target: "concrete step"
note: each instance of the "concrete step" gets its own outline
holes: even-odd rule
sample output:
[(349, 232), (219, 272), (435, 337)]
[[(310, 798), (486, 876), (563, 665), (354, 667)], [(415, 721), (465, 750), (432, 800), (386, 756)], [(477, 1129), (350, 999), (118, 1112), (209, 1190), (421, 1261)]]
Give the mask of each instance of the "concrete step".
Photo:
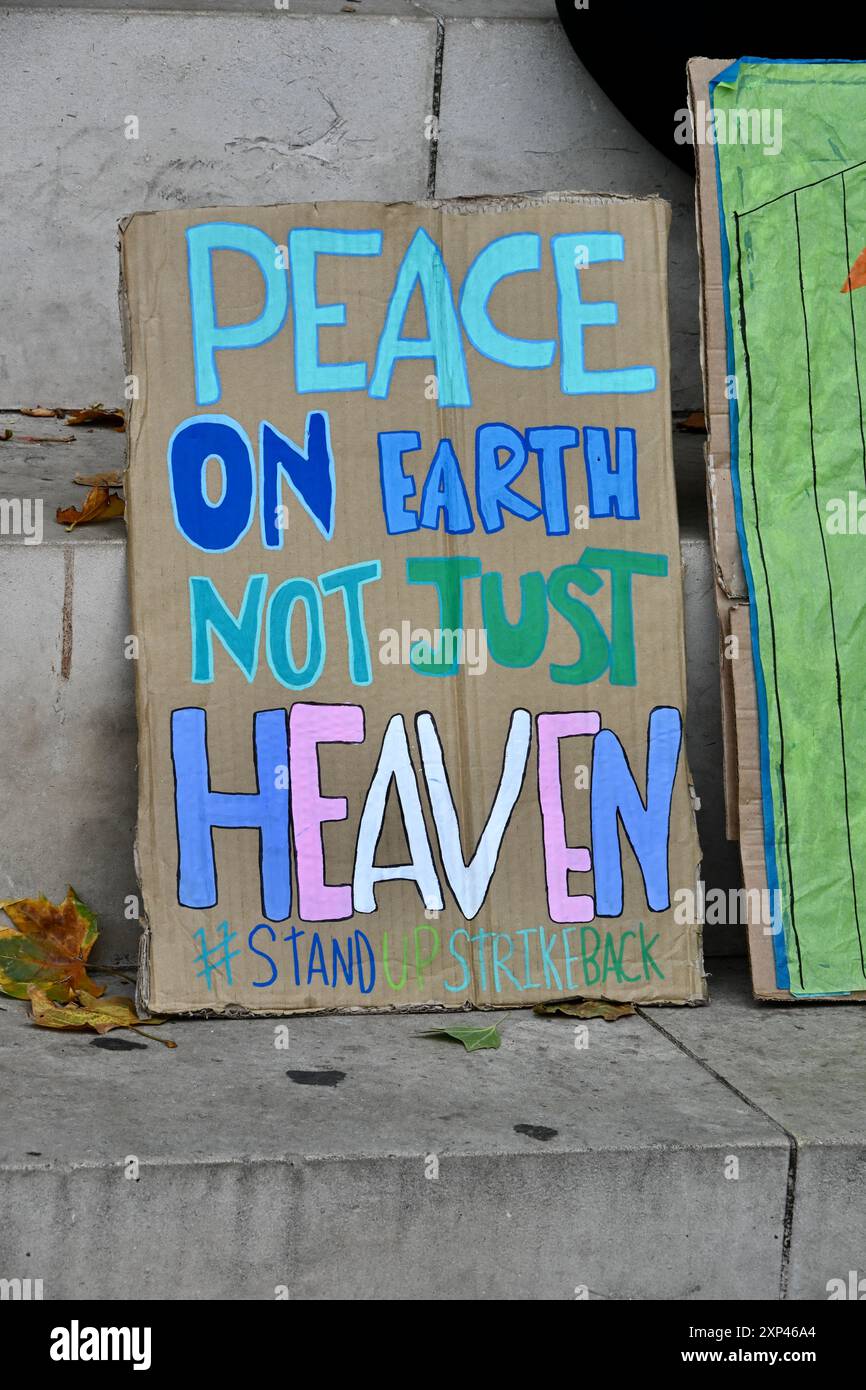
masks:
[(421, 14), (446, 18), (477, 17), (499, 19), (556, 18), (556, 0), (436, 0), (435, 9), (420, 5), (420, 0), (6, 0), (12, 8), (89, 10), (122, 12), (155, 11), (202, 13), (206, 11), (247, 14), (273, 9), (279, 15), (289, 12), (294, 15), (335, 15), (347, 13), (344, 7), (348, 2), (358, 6), (357, 14), (417, 17)]
[[(12, 1001), (0, 1016), (5, 1111), (16, 1119), (0, 1135), (4, 1277), (43, 1278), (45, 1298), (271, 1299), (276, 1297), (367, 1299), (642, 1299), (667, 1300), (827, 1298), (826, 1281), (866, 1267), (863, 1182), (866, 1144), (861, 1082), (851, 1057), (858, 1012), (842, 1007), (792, 1011), (753, 1004), (743, 966), (729, 963), (711, 981), (710, 1008), (656, 1010), (612, 1024), (508, 1013), (500, 1050), (466, 1054), (459, 1045), (418, 1037), (422, 1029), (447, 1023), (446, 1015), (339, 1016), (275, 1020), (174, 1021), (158, 1031), (178, 1042), (174, 1052), (144, 1038), (128, 1050), (112, 1050), (129, 1032), (101, 1039), (36, 1030)], [(490, 1013), (459, 1019), (490, 1022)]]

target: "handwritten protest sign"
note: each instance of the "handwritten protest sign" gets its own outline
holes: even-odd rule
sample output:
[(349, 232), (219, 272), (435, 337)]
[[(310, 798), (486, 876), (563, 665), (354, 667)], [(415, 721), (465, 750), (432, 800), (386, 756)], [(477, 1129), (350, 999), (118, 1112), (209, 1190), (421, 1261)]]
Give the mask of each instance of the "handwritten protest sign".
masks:
[(575, 994), (680, 1002), (704, 997), (694, 894), (699, 859), (683, 744), (684, 671), (679, 551), (671, 458), (666, 300), (667, 207), (659, 201), (560, 195), (422, 205), (336, 204), (136, 214), (121, 229), (131, 403), (129, 476), (130, 572), (140, 732), (139, 860), (145, 918), (143, 996), (159, 1012), (529, 1004)]

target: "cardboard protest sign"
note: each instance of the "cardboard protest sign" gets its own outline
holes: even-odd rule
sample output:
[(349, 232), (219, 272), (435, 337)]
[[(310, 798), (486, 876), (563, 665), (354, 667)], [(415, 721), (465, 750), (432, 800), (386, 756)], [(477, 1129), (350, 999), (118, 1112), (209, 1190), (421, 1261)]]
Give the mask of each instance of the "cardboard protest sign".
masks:
[(694, 901), (699, 858), (682, 736), (685, 687), (679, 549), (671, 456), (666, 295), (667, 206), (661, 202), (565, 194), (416, 205), (337, 204), (136, 214), (122, 226), (122, 269), (132, 401), (127, 488), (140, 739), (138, 852), (145, 918), (142, 994), (156, 1011), (519, 1006), (576, 994), (648, 1001), (698, 1001), (705, 993)]
[(858, 342), (866, 339), (857, 263), (866, 235), (866, 182), (861, 152), (866, 111), (853, 99), (866, 81), (866, 65), (854, 63), (695, 60), (688, 69), (698, 164), (705, 377), (709, 420), (710, 490), (718, 575), (729, 620), (727, 682), (734, 690), (739, 771), (738, 818), (745, 883), (750, 898), (749, 935), (754, 990), (761, 998), (863, 998), (866, 981), (866, 802), (863, 797), (864, 729), (859, 668), (862, 601), (856, 577), (863, 569), (866, 529), (858, 511), (866, 470)]

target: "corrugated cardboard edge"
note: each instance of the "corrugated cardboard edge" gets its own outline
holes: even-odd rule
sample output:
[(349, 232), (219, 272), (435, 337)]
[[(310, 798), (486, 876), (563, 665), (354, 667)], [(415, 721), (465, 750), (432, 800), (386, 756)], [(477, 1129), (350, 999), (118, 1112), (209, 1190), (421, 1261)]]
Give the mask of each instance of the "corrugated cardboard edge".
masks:
[[(138, 837), (138, 815), (137, 812), (133, 843), (133, 864), (138, 890), (139, 912), (138, 922), (141, 932), (138, 949), (138, 969), (136, 981), (136, 1007), (139, 1014), (149, 1013), (146, 1001), (149, 993), (149, 943), (150, 931), (145, 905), (140, 868)], [(121, 218), (117, 225), (117, 244), (119, 273), (118, 284), (118, 301), (125, 379), (129, 380), (132, 370), (131, 334), (128, 307), (124, 261), (124, 234), (135, 213)], [(124, 491), (130, 465), (132, 401), (125, 434)], [(137, 754), (142, 724), (142, 712), (139, 706), (138, 682), (135, 681), (135, 691), (137, 726), (136, 742)], [(127, 562), (127, 585), (132, 612), (132, 568)], [(124, 520), (128, 530), (128, 513), (125, 509)], [(139, 761), (137, 756), (136, 769), (138, 774)]]
[[(739, 837), (739, 802), (732, 670), (724, 651), (731, 605), (749, 600), (736, 529), (733, 489), (730, 472), (730, 429), (726, 390), (725, 322), (722, 286), (722, 258), (714, 147), (695, 140), (695, 210), (698, 235), (699, 269), (700, 350), (707, 435), (705, 450), (708, 513), (720, 634), (720, 677), (723, 741), (723, 772), (726, 836), (733, 841)], [(688, 63), (688, 103), (694, 126), (697, 104), (709, 105), (709, 82), (732, 61), (695, 58)]]
[(716, 585), (716, 606), (719, 623), (719, 660), (721, 705), (723, 790), (725, 799), (725, 831), (728, 841), (738, 841), (740, 836), (738, 776), (738, 754), (734, 689), (729, 653), (730, 623), (731, 612), (741, 601), (729, 598)]
[[(670, 227), (671, 211), (669, 201), (655, 194), (641, 195), (560, 190), (438, 199), (404, 200), (386, 204), (391, 207), (414, 207), (463, 214), (542, 206), (560, 202), (574, 205), (603, 206), (620, 202), (660, 204)], [(249, 1009), (230, 1004), (220, 1009), (160, 1010), (174, 1017), (218, 1018), (247, 1017), (286, 1017), (308, 1015), (355, 1014), (500, 1012), (505, 1009), (526, 1009), (529, 1005), (516, 1001), (506, 1004), (468, 1003), (451, 1007), (432, 1001), (391, 1007), (349, 1006), (338, 1008)], [(141, 939), (139, 943), (136, 1003), (140, 1013), (149, 1013), (150, 979), (149, 959), (151, 927), (142, 882), (138, 849), (138, 827), (137, 820), (134, 841), (134, 868), (139, 890)], [(117, 225), (119, 268), (118, 299), (126, 378), (132, 375), (132, 354), (124, 259), (124, 236), (133, 219), (154, 216), (154, 212), (135, 212), (120, 218)], [(702, 1006), (709, 1002), (701, 925), (697, 926), (694, 937), (695, 957), (691, 967), (697, 993), (690, 998), (660, 998), (638, 1003), (636, 1007)], [(126, 437), (125, 481), (129, 471), (136, 402), (131, 400)], [(135, 681), (139, 750), (145, 718), (139, 693), (140, 681)], [(691, 773), (685, 760), (684, 771), (689, 789), (695, 838), (699, 850)], [(134, 612), (132, 569), (126, 567), (131, 608)], [(562, 1001), (561, 993), (537, 999), (534, 1003)], [(701, 861), (696, 864), (696, 885), (700, 881)], [(668, 438), (669, 456), (673, 458), (672, 438)], [(285, 207), (285, 201), (261, 206)], [(682, 684), (684, 702), (686, 695), (685, 669)], [(350, 200), (354, 202), (372, 201), (379, 207), (378, 200)], [(177, 209), (185, 215), (190, 209)], [(681, 656), (684, 668), (684, 644)], [(195, 211), (209, 211), (206, 206)]]

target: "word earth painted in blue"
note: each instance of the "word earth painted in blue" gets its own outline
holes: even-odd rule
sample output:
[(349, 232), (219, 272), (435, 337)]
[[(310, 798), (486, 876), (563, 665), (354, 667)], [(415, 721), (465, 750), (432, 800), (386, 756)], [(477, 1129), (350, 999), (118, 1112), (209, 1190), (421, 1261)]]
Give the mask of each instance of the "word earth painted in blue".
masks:
[[(478, 513), (485, 533), (496, 533), (504, 527), (503, 512), (529, 522), (543, 516), (547, 535), (566, 535), (571, 529), (564, 451), (578, 447), (579, 430), (564, 426), (529, 428), (524, 435), (507, 424), (495, 422), (481, 425), (475, 435), (475, 489)], [(416, 495), (416, 482), (404, 472), (403, 458), (421, 447), (421, 436), (415, 431), (381, 432), (378, 437), (381, 491), (388, 534), (401, 534), (421, 528), (438, 530), (444, 517), (444, 529), (451, 534), (466, 534), (476, 530), (461, 466), (450, 439), (444, 437), (438, 444), (424, 482), (418, 511), (406, 507), (406, 500)], [(616, 464), (612, 465), (609, 429), (588, 427), (583, 431), (590, 518), (617, 517), (622, 520), (638, 520), (636, 431), (626, 428), (616, 428)], [(526, 468), (530, 452), (537, 455), (541, 507), (515, 490), (514, 484)]]

